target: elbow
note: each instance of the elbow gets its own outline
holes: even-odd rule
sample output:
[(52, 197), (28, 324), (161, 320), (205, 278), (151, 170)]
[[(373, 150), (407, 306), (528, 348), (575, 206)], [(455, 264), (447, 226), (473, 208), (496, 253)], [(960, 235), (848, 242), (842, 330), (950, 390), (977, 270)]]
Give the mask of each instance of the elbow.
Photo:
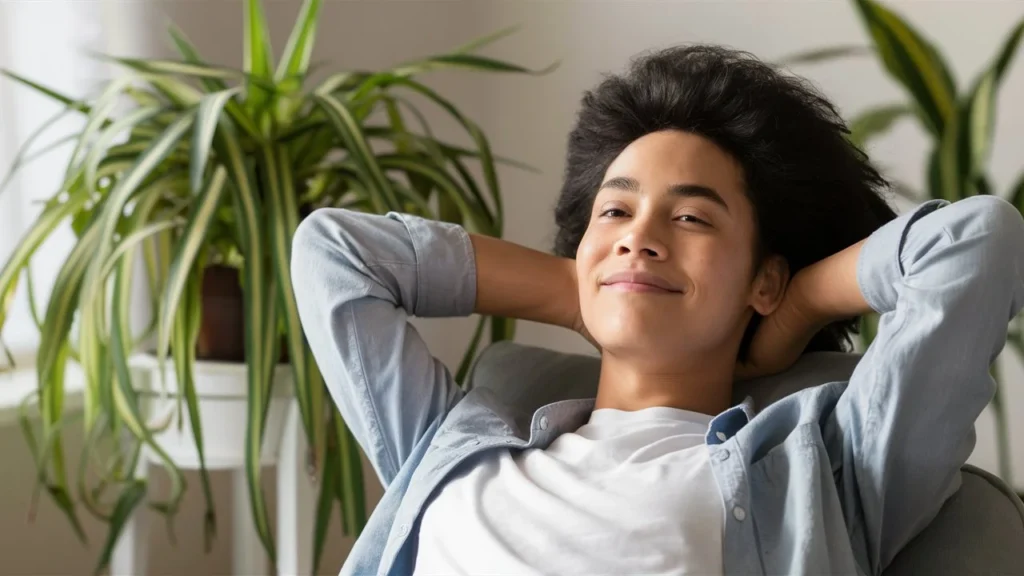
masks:
[(1000, 301), (1007, 297), (1011, 304), (1011, 318), (1024, 306), (1024, 285), (1021, 280), (1024, 269), (1024, 218), (1013, 204), (995, 196), (984, 195), (971, 197), (949, 205), (946, 209), (953, 210), (943, 228), (951, 241), (954, 255), (959, 262), (957, 266), (952, 267), (951, 272), (967, 279), (974, 287), (973, 292), (980, 297), (994, 297)]
[(324, 261), (331, 252), (328, 245), (330, 243), (333, 220), (329, 210), (321, 208), (314, 211), (303, 219), (298, 225), (292, 238), (290, 268), (293, 284), (300, 285), (304, 282), (312, 280), (318, 272), (324, 270)]
[(1024, 267), (1024, 219), (1016, 207), (1008, 201), (995, 196), (985, 195), (971, 197), (958, 202), (963, 213), (963, 217), (957, 219), (947, 226), (947, 231), (955, 242), (963, 242), (968, 250), (967, 257), (974, 262), (986, 280), (1019, 282), (1021, 268)]

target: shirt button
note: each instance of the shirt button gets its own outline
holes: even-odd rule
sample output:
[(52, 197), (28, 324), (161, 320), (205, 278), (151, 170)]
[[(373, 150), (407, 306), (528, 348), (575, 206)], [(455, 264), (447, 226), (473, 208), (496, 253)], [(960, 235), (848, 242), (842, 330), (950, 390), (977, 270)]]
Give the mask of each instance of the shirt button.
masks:
[(541, 430), (546, 430), (548, 426), (548, 418), (545, 416), (540, 419), (539, 425)]
[(723, 462), (729, 458), (730, 454), (728, 450), (722, 450), (718, 452), (716, 457), (719, 461), (723, 461)]
[(400, 527), (400, 534), (404, 535), (408, 534), (409, 528), (408, 524), (402, 524)]
[(723, 442), (727, 440), (727, 436), (723, 432), (719, 431), (717, 433), (716, 431), (716, 436), (719, 440)]
[(737, 506), (733, 508), (733, 514), (736, 520), (740, 521), (744, 521), (746, 517), (746, 513), (743, 507)]
[(473, 439), (475, 440), (471, 443), (474, 445), (478, 445), (482, 442), (478, 439)]
[(503, 441), (507, 444), (510, 444), (514, 441), (510, 438), (507, 438)]

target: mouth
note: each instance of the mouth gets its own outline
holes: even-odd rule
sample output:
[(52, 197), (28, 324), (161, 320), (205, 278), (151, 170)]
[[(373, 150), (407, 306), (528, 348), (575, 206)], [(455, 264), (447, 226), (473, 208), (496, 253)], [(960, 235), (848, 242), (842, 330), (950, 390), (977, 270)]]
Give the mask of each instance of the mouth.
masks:
[(679, 294), (683, 292), (680, 288), (674, 285), (664, 278), (653, 273), (641, 270), (626, 270), (609, 275), (601, 281), (601, 287), (626, 292), (657, 294)]

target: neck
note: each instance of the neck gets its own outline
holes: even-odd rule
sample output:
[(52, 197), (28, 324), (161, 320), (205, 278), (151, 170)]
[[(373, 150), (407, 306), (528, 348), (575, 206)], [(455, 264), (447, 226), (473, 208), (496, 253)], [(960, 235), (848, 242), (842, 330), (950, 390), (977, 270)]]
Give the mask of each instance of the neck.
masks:
[(734, 362), (713, 361), (709, 358), (679, 358), (668, 364), (657, 364), (646, 358), (618, 355), (607, 350), (602, 353), (601, 369), (595, 409), (610, 408), (631, 411), (658, 406), (672, 407), (710, 415), (718, 415), (732, 405)]

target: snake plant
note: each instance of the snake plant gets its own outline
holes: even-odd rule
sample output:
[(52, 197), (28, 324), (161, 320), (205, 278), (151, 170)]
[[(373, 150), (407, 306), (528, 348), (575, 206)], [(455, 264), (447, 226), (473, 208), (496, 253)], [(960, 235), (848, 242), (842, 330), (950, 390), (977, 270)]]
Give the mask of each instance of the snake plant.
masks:
[[(146, 483), (132, 474), (143, 446), (159, 460), (172, 481), (168, 498), (148, 505), (173, 519), (186, 488), (183, 474), (155, 440), (132, 376), (129, 357), (141, 350), (172, 360), (200, 459), (207, 545), (215, 531), (215, 513), (205, 461), (193, 372), (204, 268), (212, 263), (237, 268), (244, 298), (249, 412), (245, 449), (252, 518), (270, 560), (276, 552), (261, 484), (260, 453), (270, 398), (273, 364), (284, 341), (310, 452), (307, 459), (320, 491), (314, 538), (315, 557), (318, 564), (334, 503), (339, 502), (344, 532), (354, 536), (367, 520), (357, 445), (325, 393), (324, 382), (306, 344), (296, 309), (289, 266), (291, 237), (301, 218), (316, 207), (334, 206), (378, 213), (394, 210), (460, 223), (472, 232), (501, 236), (504, 213), (495, 163), (517, 163), (495, 157), (482, 130), (450, 101), (416, 77), (441, 68), (516, 73), (543, 73), (479, 55), (476, 50), (511, 31), (506, 30), (441, 54), (378, 71), (339, 71), (311, 86), (309, 69), (322, 0), (305, 0), (276, 66), (261, 0), (246, 0), (244, 7), (244, 61), (241, 70), (208, 64), (181, 31), (172, 27), (169, 35), (181, 59), (165, 60), (100, 56), (123, 67), (125, 74), (109, 82), (98, 98), (72, 99), (11, 71), (2, 71), (9, 78), (63, 104), (63, 111), (26, 141), (4, 183), (29, 159), (66, 144), (74, 144), (63, 179), (0, 272), (0, 329), (22, 274), (45, 239), (68, 222), (78, 238), (60, 270), (43, 311), (32, 305), (41, 336), (37, 363), (38, 391), (23, 404), (22, 427), (35, 461), (36, 488), (46, 490), (82, 540), (81, 509), (110, 525), (96, 570), (103, 570), (127, 518), (146, 499)], [(152, 325), (142, 334), (132, 333), (130, 298), (134, 267), (142, 262), (154, 313)], [(510, 338), (515, 327), (509, 318), (481, 318), (456, 377), (462, 383), (488, 321), (492, 341)], [(86, 378), (80, 425), (65, 411), (65, 368), (76, 361)], [(434, 106), (466, 131), (465, 146), (436, 139), (419, 107)], [(32, 146), (61, 116), (83, 114), (84, 128), (35, 152)], [(79, 425), (86, 443), (80, 460), (69, 468), (61, 436)]]
[[(926, 167), (925, 189), (919, 192), (902, 183), (896, 183), (895, 191), (914, 203), (930, 199), (954, 201), (977, 194), (995, 194), (988, 172), (996, 115), (996, 96), (1024, 35), (1024, 19), (1016, 23), (989, 62), (970, 84), (960, 86), (940, 50), (903, 17), (876, 0), (852, 0), (872, 42), (871, 46), (841, 46), (815, 50), (784, 58), (781, 63), (790, 65), (815, 63), (857, 55), (874, 55), (885, 70), (903, 88), (906, 100), (876, 105), (849, 120), (851, 141), (861, 147), (886, 133), (900, 120), (910, 119), (919, 124), (932, 143)], [(996, 422), (1000, 474), (1007, 483), (1012, 483), (1006, 411), (1000, 385), (992, 402)], [(1023, 172), (1003, 196), (1024, 214), (1024, 176)], [(1012, 348), (1024, 359), (1024, 339), (1016, 319), (1007, 336)], [(875, 333), (878, 317), (868, 316), (862, 328), (863, 343), (869, 344)], [(998, 378), (997, 366), (993, 364), (993, 375)]]

